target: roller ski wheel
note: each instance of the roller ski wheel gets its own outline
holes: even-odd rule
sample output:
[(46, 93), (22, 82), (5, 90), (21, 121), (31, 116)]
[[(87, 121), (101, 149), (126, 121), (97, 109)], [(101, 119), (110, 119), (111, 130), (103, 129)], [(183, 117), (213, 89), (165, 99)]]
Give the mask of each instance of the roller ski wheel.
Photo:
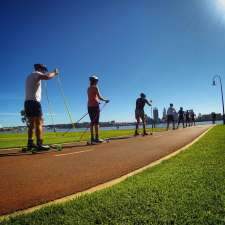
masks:
[(33, 153), (37, 152), (37, 147), (27, 148), (28, 147), (23, 147), (21, 150), (22, 153), (26, 153), (30, 152)]
[(50, 146), (51, 149), (55, 149), (57, 151), (62, 151), (63, 147), (61, 144), (53, 144), (55, 145), (50, 145)]

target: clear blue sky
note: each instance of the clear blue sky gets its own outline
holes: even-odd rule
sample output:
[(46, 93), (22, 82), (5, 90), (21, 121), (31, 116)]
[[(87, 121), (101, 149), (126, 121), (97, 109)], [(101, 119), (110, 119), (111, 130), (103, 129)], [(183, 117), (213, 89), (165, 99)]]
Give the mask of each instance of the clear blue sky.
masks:
[[(48, 0), (27, 0), (1, 1), (0, 16), (0, 25), (1, 29), (0, 42), (1, 85), (0, 94), (0, 125), (9, 126), (21, 124), (19, 113), (23, 107), (24, 95), (24, 84), (26, 76), (32, 71), (34, 63), (43, 63), (48, 65), (49, 69), (60, 67), (64, 90), (70, 104), (74, 120), (79, 119), (86, 110), (88, 78), (91, 74), (97, 73), (100, 79), (99, 85), (102, 95), (112, 100), (102, 113), (101, 120), (133, 121), (135, 101), (141, 91), (146, 93), (147, 97), (153, 99), (154, 105), (158, 107), (161, 115), (163, 107), (167, 107), (170, 102), (174, 103), (175, 107), (193, 108), (197, 113), (221, 112), (219, 86), (215, 87), (210, 86), (213, 74), (220, 74), (224, 79), (225, 69), (225, 5), (222, 0), (107, 0), (58, 1)], [(57, 123), (69, 122), (56, 81), (51, 79), (48, 83), (48, 91)], [(47, 113), (47, 101), (43, 92), (43, 106), (46, 122), (51, 123)], [(146, 111), (149, 115), (150, 110), (146, 107)]]

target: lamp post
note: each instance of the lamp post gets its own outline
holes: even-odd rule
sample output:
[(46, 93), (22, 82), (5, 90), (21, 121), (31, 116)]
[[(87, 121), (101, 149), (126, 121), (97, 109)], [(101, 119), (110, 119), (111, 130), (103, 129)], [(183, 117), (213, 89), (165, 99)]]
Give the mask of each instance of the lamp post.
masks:
[(224, 102), (223, 93), (223, 89), (222, 85), (221, 76), (220, 75), (216, 75), (213, 77), (213, 81), (212, 85), (215, 86), (216, 86), (216, 78), (219, 80), (220, 84), (221, 93), (222, 103), (223, 117), (223, 123), (225, 126), (225, 121), (224, 106)]

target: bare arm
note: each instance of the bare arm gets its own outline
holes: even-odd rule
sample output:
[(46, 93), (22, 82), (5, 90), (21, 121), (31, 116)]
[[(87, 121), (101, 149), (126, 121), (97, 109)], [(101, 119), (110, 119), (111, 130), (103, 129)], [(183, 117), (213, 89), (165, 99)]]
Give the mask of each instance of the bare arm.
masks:
[(152, 103), (151, 99), (150, 102), (147, 100), (146, 98), (146, 104), (150, 106), (152, 106), (151, 103), (150, 103), (151, 101)]
[(57, 75), (59, 74), (59, 73), (58, 69), (55, 69), (54, 71), (46, 73), (42, 75), (40, 73), (39, 78), (41, 80), (47, 80), (51, 79)]
[(98, 87), (97, 89), (97, 94), (98, 98), (102, 101), (104, 101), (108, 103), (110, 101), (102, 97), (100, 93)]

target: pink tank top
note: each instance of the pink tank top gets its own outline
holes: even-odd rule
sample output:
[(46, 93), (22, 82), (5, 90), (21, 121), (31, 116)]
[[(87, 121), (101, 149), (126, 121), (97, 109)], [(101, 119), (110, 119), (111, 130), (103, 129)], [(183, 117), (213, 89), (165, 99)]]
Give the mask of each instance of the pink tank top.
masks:
[(87, 91), (88, 97), (88, 107), (94, 107), (99, 106), (99, 102), (100, 102), (98, 95), (99, 97), (99, 91), (97, 87), (95, 86), (90, 86)]

